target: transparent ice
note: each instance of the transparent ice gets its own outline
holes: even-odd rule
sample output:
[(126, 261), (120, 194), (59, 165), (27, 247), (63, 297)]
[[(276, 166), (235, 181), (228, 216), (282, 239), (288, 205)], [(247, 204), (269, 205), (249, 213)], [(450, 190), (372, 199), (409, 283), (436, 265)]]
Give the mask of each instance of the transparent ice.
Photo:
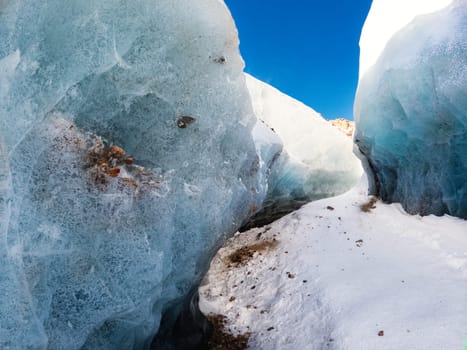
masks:
[[(227, 235), (235, 231), (264, 196), (265, 183), (258, 183), (259, 163), (251, 133), (255, 121), (244, 80), (235, 25), (222, 1), (143, 0), (125, 1), (52, 0), (44, 2), (29, 0), (0, 1), (0, 235), (2, 242), (0, 253), (0, 349), (116, 349), (147, 348), (165, 309), (187, 294), (205, 270), (211, 254)], [(195, 121), (180, 128), (180, 119)]]
[(375, 176), (372, 192), (378, 192), (387, 202), (400, 202), (409, 213), (432, 214), (441, 215), (446, 213), (467, 219), (467, 26), (467, 1), (457, 0), (447, 7), (436, 12), (420, 16), (392, 37), (375, 65), (367, 70), (359, 84), (355, 106), (357, 128), (355, 140), (360, 150), (367, 158), (370, 172)]

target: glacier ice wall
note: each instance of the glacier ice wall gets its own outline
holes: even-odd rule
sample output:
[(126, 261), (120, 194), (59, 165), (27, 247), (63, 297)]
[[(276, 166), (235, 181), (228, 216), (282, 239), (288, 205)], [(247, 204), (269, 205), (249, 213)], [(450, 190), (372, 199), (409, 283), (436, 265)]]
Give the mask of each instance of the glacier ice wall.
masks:
[(280, 202), (301, 201), (308, 201), (332, 196), (343, 193), (356, 184), (362, 173), (362, 169), (359, 161), (352, 153), (353, 146), (351, 139), (342, 134), (339, 130), (328, 123), (321, 115), (302, 103), (282, 93), (268, 84), (262, 82), (247, 74), (246, 79), (253, 105), (254, 112), (259, 120), (274, 131), (278, 140), (270, 139), (266, 142), (262, 139), (255, 138), (259, 144), (266, 144), (270, 149), (275, 150), (269, 145), (274, 145), (278, 142), (283, 142), (283, 151), (272, 167), (269, 182), (268, 194), (265, 202), (265, 206)]
[(442, 215), (446, 213), (467, 219), (467, 21), (467, 1), (457, 0), (450, 5), (436, 12), (418, 17), (393, 36), (374, 65), (368, 69), (360, 80), (355, 103), (356, 129), (355, 141), (366, 158), (375, 176), (374, 191), (379, 192), (383, 199), (390, 202), (400, 202), (408, 212), (413, 213)]
[(359, 43), (360, 47), (360, 54), (359, 73), (360, 79), (370, 67), (374, 65), (392, 36), (407, 25), (417, 16), (439, 10), (451, 4), (453, 0), (393, 0), (389, 1), (381, 0), (373, 0), (371, 6), (369, 13), (363, 27)]
[[(214, 248), (227, 234), (232, 233), (265, 197), (265, 178), (258, 176), (259, 162), (251, 132), (255, 122), (243, 74), (236, 29), (222, 0), (144, 0), (126, 1), (52, 0), (44, 2), (29, 0), (9, 0), (0, 4), (0, 230), (2, 242), (0, 253), (0, 349), (115, 349), (148, 348), (166, 307), (185, 295), (200, 277)], [(263, 161), (269, 164), (268, 154), (263, 154)]]

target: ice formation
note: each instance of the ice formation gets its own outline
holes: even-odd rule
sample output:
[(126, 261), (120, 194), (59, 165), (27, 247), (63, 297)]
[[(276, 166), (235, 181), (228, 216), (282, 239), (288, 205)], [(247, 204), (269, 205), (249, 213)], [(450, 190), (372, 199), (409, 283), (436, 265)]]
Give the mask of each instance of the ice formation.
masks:
[[(248, 89), (252, 98), (253, 108), (256, 115), (266, 126), (272, 129), (283, 144), (284, 150), (273, 166), (269, 182), (268, 195), (265, 202), (265, 206), (285, 204), (291, 201), (300, 201), (304, 202), (332, 196), (345, 192), (355, 185), (362, 174), (362, 170), (358, 159), (352, 155), (352, 141), (337, 129), (329, 124), (321, 115), (302, 103), (282, 93), (273, 87), (246, 74)], [(255, 137), (257, 144), (275, 145), (274, 140)], [(274, 155), (269, 154), (269, 158)]]
[[(1, 250), (0, 349), (139, 349), (149, 347), (152, 337), (157, 331), (162, 312), (190, 290), (203, 271), (213, 250), (226, 235), (233, 232), (264, 197), (265, 184), (258, 181), (259, 163), (251, 133), (255, 121), (244, 80), (236, 29), (223, 1), (142, 0), (118, 2), (110, 0), (53, 0), (39, 3), (32, 0), (10, 0), (0, 3), (0, 207)], [(265, 164), (272, 162), (263, 154)]]
[(454, 0), (391, 0), (390, 2), (382, 0), (373, 0), (370, 11), (364, 25), (360, 39), (360, 53), (359, 76), (362, 77), (370, 67), (374, 65), (392, 36), (407, 25), (417, 16), (439, 10), (449, 5)]
[[(400, 202), (408, 212), (413, 213), (442, 215), (446, 213), (467, 219), (467, 6), (466, 0), (456, 0), (446, 7), (447, 1), (439, 0), (434, 8), (436, 12), (419, 16), (395, 34), (391, 38), (373, 66), (363, 65), (364, 73), (360, 80), (355, 104), (356, 130), (355, 140), (360, 150), (367, 157), (370, 173), (374, 173), (373, 192), (378, 192), (385, 201)], [(365, 25), (363, 33), (362, 57), (367, 57), (365, 50), (371, 50), (368, 31), (375, 26)], [(377, 19), (371, 15), (378, 12), (372, 9), (367, 23), (376, 23)], [(373, 7), (379, 7), (383, 1), (375, 1)], [(425, 6), (420, 5), (420, 13), (427, 12)], [(387, 15), (397, 12), (388, 10)]]

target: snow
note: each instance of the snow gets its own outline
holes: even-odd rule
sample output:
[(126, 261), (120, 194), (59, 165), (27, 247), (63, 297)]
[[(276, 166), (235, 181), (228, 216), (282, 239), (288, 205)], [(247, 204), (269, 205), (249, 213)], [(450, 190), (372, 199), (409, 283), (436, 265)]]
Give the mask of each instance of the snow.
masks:
[[(250, 349), (397, 349), (450, 350), (461, 349), (467, 341), (467, 288), (467, 221), (449, 216), (410, 216), (397, 204), (387, 205), (378, 201), (370, 212), (363, 212), (359, 206), (368, 202), (366, 181), (362, 181), (359, 186), (340, 196), (316, 201), (270, 225), (235, 235), (219, 250), (200, 288), (200, 307), (202, 312), (226, 315), (228, 328), (233, 333), (251, 333), (249, 344)], [(232, 264), (227, 258), (239, 248), (276, 239), (278, 245), (256, 253), (243, 265)]]
[(386, 45), (393, 36), (396, 33), (403, 28), (419, 15), (437, 11), (451, 4), (453, 0), (393, 0), (389, 1), (381, 0), (373, 0), (367, 19), (363, 27), (360, 39), (360, 56), (359, 75), (361, 79), (368, 69), (373, 66), (381, 55)]
[[(360, 162), (353, 154), (353, 147), (352, 140), (344, 135), (336, 128), (331, 125), (318, 113), (311, 108), (250, 75), (246, 74), (246, 80), (255, 113), (258, 119), (274, 131), (276, 139), (283, 143), (283, 152), (272, 168), (266, 205), (279, 201), (299, 199), (304, 200), (312, 200), (342, 193), (346, 191), (356, 184), (362, 173), (362, 168)], [(259, 138), (254, 136), (256, 144), (263, 148), (273, 148), (269, 153), (269, 159), (273, 153), (277, 151), (277, 142), (272, 136)]]
[(467, 147), (467, 69), (467, 39), (467, 8), (465, 0), (456, 0), (450, 5), (436, 12), (420, 16), (392, 37), (377, 62), (360, 80), (354, 107), (356, 126), (355, 140), (360, 150), (367, 158), (376, 178), (375, 189), (384, 200), (390, 202), (400, 202), (407, 211), (413, 213), (441, 215), (445, 213), (467, 219), (467, 159), (465, 151)]

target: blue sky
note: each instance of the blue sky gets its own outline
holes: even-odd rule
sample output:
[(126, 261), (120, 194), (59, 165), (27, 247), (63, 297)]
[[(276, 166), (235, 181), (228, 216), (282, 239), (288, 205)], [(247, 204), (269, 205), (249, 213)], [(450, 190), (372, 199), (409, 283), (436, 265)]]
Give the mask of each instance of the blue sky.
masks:
[(239, 31), (241, 52), (246, 64), (246, 71), (310, 106), (328, 119), (340, 117), (353, 118), (352, 107), (358, 76), (358, 43), (361, 29), (371, 4), (370, 0), (225, 0), (232, 13)]

